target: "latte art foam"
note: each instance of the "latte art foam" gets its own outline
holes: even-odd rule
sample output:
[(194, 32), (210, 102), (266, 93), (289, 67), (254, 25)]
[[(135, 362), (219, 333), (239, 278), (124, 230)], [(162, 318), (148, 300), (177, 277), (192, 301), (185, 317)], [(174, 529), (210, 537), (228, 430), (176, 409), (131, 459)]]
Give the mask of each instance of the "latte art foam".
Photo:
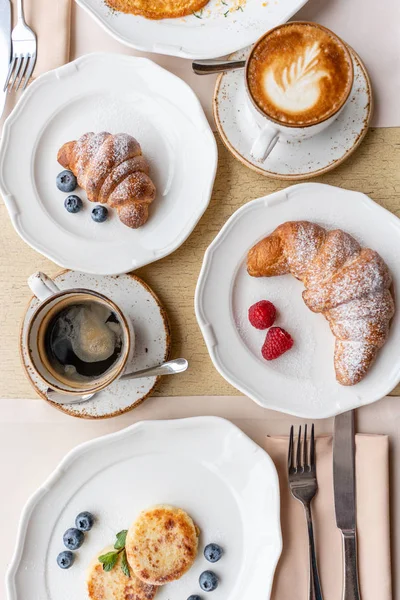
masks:
[(327, 30), (316, 25), (305, 23), (290, 23), (271, 31), (257, 44), (250, 58), (247, 73), (249, 91), (256, 105), (269, 117), (284, 124), (301, 126), (315, 124), (333, 115), (344, 103), (348, 96), (352, 82), (352, 65), (348, 52), (343, 43)]

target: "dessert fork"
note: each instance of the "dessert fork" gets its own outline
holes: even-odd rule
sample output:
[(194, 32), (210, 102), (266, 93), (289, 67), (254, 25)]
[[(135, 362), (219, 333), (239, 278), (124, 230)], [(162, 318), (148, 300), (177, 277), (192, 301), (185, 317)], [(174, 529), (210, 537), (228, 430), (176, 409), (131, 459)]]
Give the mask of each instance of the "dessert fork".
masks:
[(33, 72), (36, 63), (37, 51), (37, 42), (36, 35), (26, 23), (24, 17), (22, 0), (17, 0), (17, 6), (18, 16), (17, 23), (11, 34), (12, 46), (12, 56), (6, 80), (3, 91), (12, 92), (15, 83), (14, 91), (18, 90), (24, 77), (25, 79), (22, 89), (25, 89)]
[(288, 456), (288, 474), (290, 490), (294, 498), (298, 500), (303, 504), (305, 512), (307, 524), (309, 540), (309, 563), (310, 567), (309, 580), (309, 600), (322, 600), (322, 594), (318, 571), (314, 539), (313, 527), (311, 509), (311, 502), (315, 495), (318, 489), (316, 474), (315, 451), (314, 426), (312, 424), (311, 434), (310, 449), (308, 449), (307, 430), (307, 426), (305, 424), (303, 445), (301, 439), (301, 425), (299, 429), (297, 444), (296, 457), (294, 451), (294, 429), (292, 425), (290, 432)]

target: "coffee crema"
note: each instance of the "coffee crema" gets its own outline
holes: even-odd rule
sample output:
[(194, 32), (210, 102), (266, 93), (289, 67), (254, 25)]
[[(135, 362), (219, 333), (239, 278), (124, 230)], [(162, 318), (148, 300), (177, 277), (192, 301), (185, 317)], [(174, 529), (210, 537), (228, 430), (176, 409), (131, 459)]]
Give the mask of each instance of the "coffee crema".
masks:
[(283, 25), (266, 34), (257, 44), (253, 50), (247, 66), (247, 82), (250, 95), (257, 106), (265, 115), (282, 124), (290, 126), (301, 126), (314, 125), (327, 119), (336, 113), (346, 101), (351, 89), (353, 77), (353, 69), (350, 55), (344, 43), (327, 29), (314, 24), (300, 22)]

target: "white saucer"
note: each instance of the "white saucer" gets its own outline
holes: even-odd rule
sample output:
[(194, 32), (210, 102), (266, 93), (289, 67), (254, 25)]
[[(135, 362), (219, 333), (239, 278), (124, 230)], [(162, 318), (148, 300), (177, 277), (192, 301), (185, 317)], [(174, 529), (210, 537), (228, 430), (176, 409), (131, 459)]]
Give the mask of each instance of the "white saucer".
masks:
[[(60, 289), (85, 288), (100, 292), (115, 302), (131, 320), (135, 331), (135, 350), (131, 367), (127, 366), (128, 371), (139, 370), (162, 363), (170, 357), (170, 333), (167, 315), (159, 300), (152, 290), (140, 279), (132, 274), (116, 276), (95, 276), (72, 271), (66, 271), (53, 278)], [(128, 411), (137, 406), (151, 394), (160, 378), (154, 377), (113, 382), (109, 387), (95, 395), (93, 399), (81, 404), (59, 405), (48, 400), (45, 394), (47, 387), (32, 371), (27, 354), (20, 343), (22, 361), (28, 378), (38, 394), (53, 406), (72, 416), (95, 419), (100, 418), (113, 417)], [(22, 324), (20, 340), (22, 339), (30, 318), (39, 303), (38, 299), (34, 297), (30, 301)]]
[[(261, 174), (272, 178), (284, 180), (303, 180), (318, 176), (333, 169), (343, 162), (359, 145), (367, 132), (372, 113), (372, 96), (370, 79), (363, 64), (353, 49), (349, 47), (352, 56), (354, 69), (354, 83), (350, 98), (345, 108), (332, 125), (319, 134), (305, 140), (292, 142), (283, 141), (278, 143), (263, 163), (255, 160), (249, 152), (253, 141), (259, 132), (259, 128), (248, 108), (243, 70), (229, 72), (220, 75), (217, 81), (214, 97), (214, 114), (218, 129), (224, 143), (233, 155), (245, 165)], [(245, 59), (251, 48), (247, 48), (232, 55), (231, 58)]]
[[(307, 418), (327, 418), (378, 400), (388, 394), (400, 380), (400, 310), (398, 306), (391, 323), (389, 337), (364, 380), (353, 386), (341, 386), (336, 380), (334, 370), (334, 337), (325, 318), (310, 311), (302, 300), (303, 284), (290, 275), (267, 278), (250, 277), (245, 269), (248, 250), (283, 222), (290, 220), (310, 220), (321, 224), (329, 229), (340, 228), (356, 237), (361, 244), (378, 251), (392, 272), (394, 297), (400, 299), (400, 220), (363, 194), (317, 183), (306, 183), (293, 186), (245, 204), (229, 219), (206, 252), (196, 291), (195, 301), (196, 315), (214, 365), (226, 380), (263, 407)], [(260, 354), (266, 331), (255, 330), (248, 321), (248, 309), (255, 302), (264, 299), (271, 300), (278, 309), (277, 326), (281, 326), (291, 334), (295, 342), (292, 349), (275, 361), (265, 361)]]
[[(220, 580), (218, 588), (210, 595), (213, 600), (266, 600), (270, 598), (274, 573), (282, 548), (280, 521), (279, 481), (275, 467), (269, 455), (229, 421), (214, 416), (164, 421), (144, 421), (112, 434), (84, 443), (70, 452), (28, 502), (23, 511), (19, 527), (16, 549), (7, 576), (8, 600), (88, 600), (85, 577), (88, 565), (99, 551), (114, 541), (116, 532), (127, 529), (142, 510), (158, 504), (168, 504), (185, 509), (200, 529), (199, 553), (193, 567), (179, 580), (160, 587), (157, 593), (157, 600), (184, 600), (200, 591), (198, 580), (202, 571), (212, 568)], [(86, 509), (95, 515), (96, 521), (81, 547), (75, 554), (75, 562), (69, 570), (62, 570), (57, 566), (56, 557), (63, 548), (62, 537), (67, 528), (73, 526), (76, 515)], [(225, 552), (220, 561), (212, 566), (203, 556), (204, 546), (213, 542), (220, 544)]]
[[(128, 272), (172, 253), (187, 239), (209, 204), (217, 165), (216, 141), (197, 97), (188, 85), (179, 78), (147, 59), (114, 54), (89, 54), (41, 76), (29, 86), (4, 126), (0, 149), (0, 189), (15, 229), (28, 244), (64, 268), (95, 274), (112, 275)], [(77, 191), (84, 201), (84, 209), (77, 214), (69, 214), (64, 207), (65, 195), (56, 188), (56, 175), (63, 170), (57, 161), (57, 150), (67, 141), (74, 140), (89, 131), (95, 132), (128, 133), (137, 138), (150, 165), (150, 174), (157, 187), (157, 196), (150, 208), (150, 215), (146, 224), (136, 230), (123, 225), (114, 210), (110, 209), (108, 221), (101, 224), (93, 222), (90, 214), (94, 204), (87, 201), (84, 191)]]

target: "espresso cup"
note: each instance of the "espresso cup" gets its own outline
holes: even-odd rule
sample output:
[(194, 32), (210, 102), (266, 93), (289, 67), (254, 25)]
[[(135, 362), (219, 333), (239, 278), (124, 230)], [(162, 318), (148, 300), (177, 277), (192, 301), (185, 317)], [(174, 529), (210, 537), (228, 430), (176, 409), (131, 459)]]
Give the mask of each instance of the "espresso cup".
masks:
[[(101, 294), (92, 290), (78, 288), (74, 289), (60, 290), (55, 283), (44, 274), (39, 272), (29, 277), (28, 284), (33, 293), (41, 302), (31, 317), (22, 340), (22, 349), (25, 350), (32, 370), (48, 387), (60, 393), (75, 396), (97, 392), (105, 388), (118, 379), (126, 370), (133, 355), (135, 338), (134, 330), (130, 321), (113, 301)], [(119, 333), (118, 340), (118, 351), (115, 361), (104, 372), (94, 375), (76, 377), (69, 370), (69, 365), (64, 371), (55, 367), (50, 357), (46, 339), (47, 332), (52, 323), (64, 311), (72, 308), (83, 307), (111, 314)], [(96, 339), (93, 328), (89, 331), (91, 347), (96, 347)]]
[(266, 159), (279, 140), (285, 141), (306, 139), (319, 133), (331, 125), (344, 108), (350, 96), (354, 78), (352, 57), (346, 45), (341, 39), (328, 29), (315, 23), (305, 22), (290, 22), (266, 32), (255, 44), (246, 62), (245, 77), (248, 107), (260, 130), (252, 145), (251, 154), (255, 159), (262, 162)]

